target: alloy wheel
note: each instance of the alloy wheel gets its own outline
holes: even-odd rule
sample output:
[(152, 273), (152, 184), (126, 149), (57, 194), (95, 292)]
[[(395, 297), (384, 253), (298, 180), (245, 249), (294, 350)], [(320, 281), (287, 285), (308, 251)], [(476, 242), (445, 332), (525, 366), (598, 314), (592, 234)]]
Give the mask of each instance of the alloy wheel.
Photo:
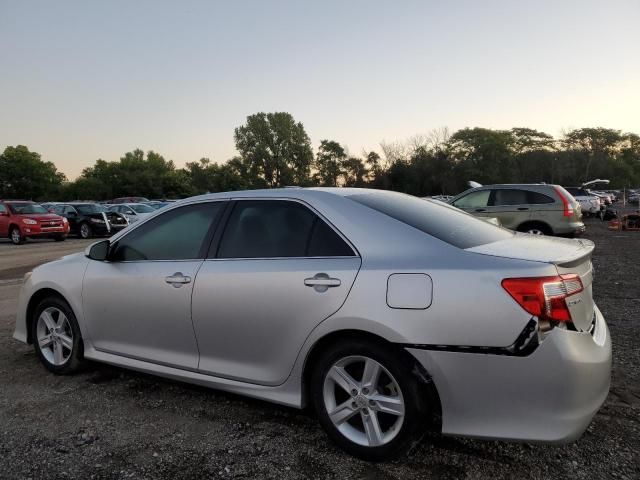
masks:
[(83, 223), (80, 228), (80, 236), (84, 239), (85, 239), (89, 238), (90, 234), (90, 227), (85, 223)]
[(21, 241), (21, 236), (20, 232), (18, 228), (13, 228), (11, 232), (11, 239), (14, 244), (19, 244)]
[(527, 230), (527, 233), (535, 235), (539, 235), (542, 236), (546, 234), (541, 230), (536, 228), (532, 228), (532, 229)]
[(41, 312), (36, 325), (36, 335), (40, 351), (47, 362), (53, 365), (58, 366), (64, 365), (72, 355), (73, 349), (73, 333), (70, 322), (64, 313), (59, 309), (55, 307), (48, 307)]
[(405, 414), (405, 404), (399, 384), (387, 369), (375, 360), (364, 356), (349, 356), (336, 361), (326, 373), (323, 388), (323, 401), (329, 418), (337, 430), (349, 440), (359, 445), (373, 447), (385, 445), (392, 441), (401, 429)]

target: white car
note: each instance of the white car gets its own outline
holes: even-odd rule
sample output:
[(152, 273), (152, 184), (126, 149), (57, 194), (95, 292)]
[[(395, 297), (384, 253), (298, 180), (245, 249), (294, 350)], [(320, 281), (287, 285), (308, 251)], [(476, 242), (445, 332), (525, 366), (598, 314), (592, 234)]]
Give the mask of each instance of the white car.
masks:
[(108, 210), (110, 211), (119, 213), (125, 216), (130, 223), (134, 223), (140, 220), (144, 219), (155, 212), (156, 210), (149, 206), (145, 204), (139, 203), (128, 203), (124, 204), (119, 204), (108, 206)]
[(599, 214), (605, 202), (598, 196), (593, 194), (586, 189), (578, 187), (564, 187), (576, 200), (580, 204), (582, 212), (587, 215), (595, 215)]

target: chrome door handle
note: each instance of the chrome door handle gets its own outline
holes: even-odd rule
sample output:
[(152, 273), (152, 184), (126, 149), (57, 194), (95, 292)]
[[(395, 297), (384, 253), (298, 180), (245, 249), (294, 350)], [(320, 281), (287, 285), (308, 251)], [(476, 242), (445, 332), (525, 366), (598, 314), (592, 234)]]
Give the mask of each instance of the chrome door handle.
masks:
[(306, 278), (304, 281), (305, 286), (313, 287), (317, 292), (324, 292), (328, 290), (328, 288), (337, 287), (341, 285), (340, 279), (334, 278), (329, 277), (329, 275), (325, 273), (317, 273), (314, 277), (310, 278)]
[(165, 277), (165, 282), (172, 285), (173, 287), (178, 288), (183, 285), (191, 282), (191, 277), (183, 275), (181, 272), (177, 272), (172, 275)]

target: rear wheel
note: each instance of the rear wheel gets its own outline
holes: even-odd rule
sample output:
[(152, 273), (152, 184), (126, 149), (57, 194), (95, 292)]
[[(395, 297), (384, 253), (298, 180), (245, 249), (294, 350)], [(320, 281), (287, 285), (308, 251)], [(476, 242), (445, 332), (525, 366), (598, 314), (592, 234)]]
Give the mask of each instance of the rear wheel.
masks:
[(92, 230), (89, 224), (83, 222), (80, 226), (80, 231), (79, 229), (80, 236), (81, 238), (86, 239), (90, 238), (92, 235)]
[(547, 224), (536, 222), (529, 222), (531, 223), (526, 223), (518, 227), (518, 231), (535, 235), (552, 235), (552, 231)]
[(411, 373), (411, 368), (399, 359), (397, 353), (386, 347), (368, 341), (348, 340), (333, 346), (321, 354), (316, 364), (312, 375), (311, 391), (313, 403), (321, 424), (331, 439), (350, 454), (371, 461), (380, 461), (400, 454), (417, 432), (426, 427), (425, 416), (427, 399), (422, 394), (416, 379)]
[(73, 373), (79, 370), (83, 362), (83, 348), (82, 339), (75, 315), (67, 303), (56, 295), (44, 299), (36, 308), (32, 320), (33, 343), (36, 353), (45, 367), (52, 372), (58, 374), (66, 374)]
[(9, 237), (11, 241), (14, 245), (18, 245), (24, 243), (25, 239), (25, 237), (21, 234), (20, 230), (17, 226), (13, 226), (10, 230), (9, 235)]

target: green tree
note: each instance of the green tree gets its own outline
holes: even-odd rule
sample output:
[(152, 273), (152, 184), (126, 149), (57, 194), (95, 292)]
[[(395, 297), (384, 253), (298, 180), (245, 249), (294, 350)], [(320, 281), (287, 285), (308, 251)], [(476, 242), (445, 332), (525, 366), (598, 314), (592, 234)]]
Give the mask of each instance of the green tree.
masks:
[(9, 145), (0, 156), (0, 198), (15, 198), (41, 200), (56, 196), (65, 178), (64, 174), (58, 171), (53, 163), (42, 161), (40, 154), (31, 151), (25, 146), (19, 145), (14, 147)]
[(339, 178), (343, 175), (345, 163), (347, 156), (343, 147), (337, 141), (322, 140), (316, 156), (315, 165), (316, 172), (314, 176), (317, 183), (324, 186), (337, 186)]
[(302, 123), (296, 122), (291, 114), (284, 112), (267, 113), (261, 112), (256, 114), (248, 116), (245, 124), (235, 129), (234, 139), (250, 183), (258, 187), (261, 182), (269, 188), (291, 185), (300, 185), (308, 183), (313, 155), (309, 138), (305, 131)]

